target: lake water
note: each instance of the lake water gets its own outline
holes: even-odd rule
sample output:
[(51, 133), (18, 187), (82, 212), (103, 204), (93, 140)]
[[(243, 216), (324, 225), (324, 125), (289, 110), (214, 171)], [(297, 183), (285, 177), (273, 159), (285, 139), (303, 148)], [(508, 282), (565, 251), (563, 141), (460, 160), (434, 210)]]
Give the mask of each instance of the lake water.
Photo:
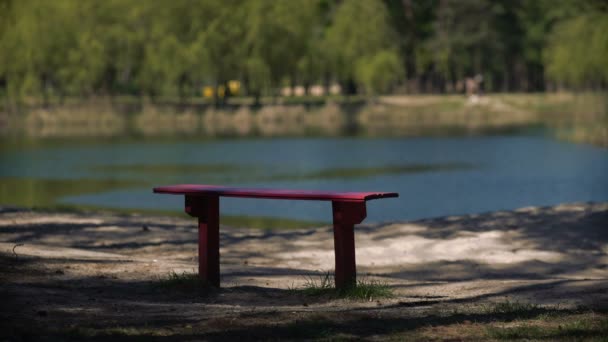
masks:
[[(486, 136), (482, 137), (369, 139), (353, 138), (259, 139), (200, 141), (130, 141), (78, 142), (6, 146), (0, 149), (0, 204), (51, 206), (60, 205), (132, 209), (168, 209), (182, 211), (183, 197), (152, 194), (151, 186), (184, 183), (347, 191), (391, 191), (400, 193), (400, 198), (368, 202), (368, 222), (418, 219), (428, 217), (473, 213), (532, 206), (542, 206), (574, 201), (608, 201), (608, 150), (589, 146), (561, 142), (539, 136)], [(331, 205), (326, 202), (291, 201), (222, 198), (221, 213), (231, 215), (263, 216), (328, 222), (331, 218)]]

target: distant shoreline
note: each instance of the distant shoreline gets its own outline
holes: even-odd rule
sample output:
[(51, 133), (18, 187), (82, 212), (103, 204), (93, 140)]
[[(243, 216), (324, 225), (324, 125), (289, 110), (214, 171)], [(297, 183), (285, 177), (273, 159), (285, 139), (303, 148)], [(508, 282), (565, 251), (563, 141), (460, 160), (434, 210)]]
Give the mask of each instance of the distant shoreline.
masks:
[(141, 101), (137, 98), (75, 100), (47, 107), (28, 107), (19, 115), (0, 115), (0, 137), (25, 136), (34, 139), (76, 137), (118, 137), (122, 136), (161, 137), (177, 136), (206, 138), (340, 136), (431, 136), (507, 132), (533, 126), (550, 127), (558, 138), (608, 147), (608, 105), (601, 94), (552, 93), (548, 94), (495, 94), (469, 99), (461, 95), (437, 95), (385, 96), (369, 100), (341, 98), (281, 98), (258, 107), (236, 101), (224, 107), (217, 108), (209, 104), (189, 101), (181, 103)]

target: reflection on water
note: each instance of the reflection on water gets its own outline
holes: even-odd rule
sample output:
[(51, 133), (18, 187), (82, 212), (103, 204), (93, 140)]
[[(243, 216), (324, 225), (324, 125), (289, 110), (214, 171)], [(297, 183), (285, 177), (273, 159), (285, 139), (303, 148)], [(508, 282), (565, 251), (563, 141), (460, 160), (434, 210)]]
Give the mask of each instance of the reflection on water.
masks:
[(79, 195), (85, 193), (96, 193), (118, 189), (124, 189), (136, 187), (140, 187), (146, 183), (129, 180), (99, 179), (54, 179), (32, 178), (20, 178), (6, 177), (0, 179), (0, 203), (28, 207), (49, 207), (56, 206), (61, 198), (74, 195)]
[(215, 164), (130, 164), (108, 165), (101, 164), (103, 165), (96, 165), (89, 167), (92, 171), (107, 175), (116, 173), (133, 174), (139, 175), (143, 174), (162, 175), (169, 175), (189, 173), (202, 174), (212, 174), (228, 172), (238, 172), (241, 168), (237, 165)]
[(471, 169), (472, 165), (464, 163), (444, 163), (442, 164), (419, 164), (387, 165), (372, 167), (328, 168), (315, 171), (309, 171), (300, 169), (294, 170), (289, 173), (278, 173), (274, 170), (251, 166), (247, 167), (221, 164), (214, 165), (182, 164), (144, 164), (122, 165), (99, 165), (90, 169), (104, 175), (121, 173), (127, 176), (134, 176), (138, 178), (142, 175), (152, 175), (158, 179), (163, 176), (174, 177), (188, 175), (205, 175), (224, 184), (237, 182), (286, 181), (336, 179), (352, 179), (394, 174), (419, 173)]
[[(399, 220), (506, 209), (532, 205), (549, 205), (563, 202), (608, 200), (608, 150), (558, 142), (538, 137), (513, 136), (500, 137), (377, 139), (337, 138), (331, 139), (259, 139), (228, 141), (119, 141), (98, 143), (78, 141), (49, 145), (43, 144), (0, 148), (0, 204), (47, 207), (60, 205), (149, 210), (171, 210), (181, 213), (183, 202), (182, 196), (162, 196), (151, 194), (151, 186), (175, 183), (221, 184), (254, 187), (272, 187), (345, 191), (397, 191), (401, 198), (369, 202), (369, 221)], [(329, 221), (332, 206), (322, 202), (233, 199), (222, 199), (222, 211), (228, 215), (268, 217), (261, 225), (269, 224), (273, 217), (317, 221)], [(247, 224), (241, 220), (233, 224)]]

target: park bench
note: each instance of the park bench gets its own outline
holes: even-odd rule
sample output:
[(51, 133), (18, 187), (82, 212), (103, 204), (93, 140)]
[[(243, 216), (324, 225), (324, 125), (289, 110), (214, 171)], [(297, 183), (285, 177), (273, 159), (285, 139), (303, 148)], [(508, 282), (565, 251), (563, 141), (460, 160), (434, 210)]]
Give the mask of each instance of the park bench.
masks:
[(354, 225), (362, 222), (366, 216), (366, 201), (381, 198), (399, 197), (397, 193), (359, 192), (331, 192), (296, 190), (261, 189), (228, 187), (223, 186), (182, 184), (158, 187), (153, 188), (154, 193), (185, 195), (185, 212), (191, 216), (198, 218), (198, 231), (199, 275), (203, 282), (219, 287), (220, 282), (219, 251), (219, 197), (235, 197), (298, 200), (309, 200), (332, 201), (335, 260), (335, 284), (337, 288), (344, 288), (356, 284), (356, 273), (354, 231)]

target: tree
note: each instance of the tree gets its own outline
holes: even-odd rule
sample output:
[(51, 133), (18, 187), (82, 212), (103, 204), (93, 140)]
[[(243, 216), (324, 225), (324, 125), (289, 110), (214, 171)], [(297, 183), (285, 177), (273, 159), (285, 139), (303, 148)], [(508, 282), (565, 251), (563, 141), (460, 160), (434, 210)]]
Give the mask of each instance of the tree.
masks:
[(382, 50), (375, 55), (358, 61), (356, 77), (358, 83), (362, 85), (368, 94), (372, 94), (385, 93), (389, 92), (390, 88), (403, 78), (404, 74), (403, 68), (401, 61), (397, 52), (393, 50)]
[(396, 38), (395, 33), (389, 23), (388, 12), (383, 2), (379, 0), (360, 1), (356, 0), (346, 0), (339, 5), (333, 17), (333, 21), (328, 30), (324, 44), (329, 56), (335, 77), (340, 81), (345, 89), (355, 92), (356, 66), (360, 65), (380, 52), (391, 48)]
[[(246, 33), (243, 43), (249, 66), (248, 70), (252, 68), (251, 64), (256, 65), (254, 73), (249, 72), (248, 76), (268, 76), (270, 84), (275, 88), (280, 87), (284, 80), (288, 80), (293, 85), (296, 81), (299, 67), (312, 67), (312, 65), (304, 65), (301, 58), (307, 54), (307, 49), (311, 48), (310, 41), (315, 25), (315, 12), (317, 8), (315, 1), (305, 0), (277, 1), (267, 0), (252, 0), (247, 3), (246, 10), (248, 14), (245, 21)], [(262, 84), (261, 80), (250, 80), (258, 84)], [(268, 72), (260, 73), (261, 69), (267, 69)]]
[(239, 79), (251, 95), (274, 94), (282, 86), (309, 85), (322, 80), (326, 85), (336, 80), (348, 94), (359, 89), (370, 94), (389, 92), (408, 77), (407, 86), (398, 89), (434, 92), (453, 91), (464, 78), (479, 74), (484, 76), (485, 89), (492, 91), (536, 91), (544, 89), (546, 75), (565, 86), (605, 88), (608, 81), (607, 25), (608, 6), (605, 0), (284, 0), (209, 0), (201, 1), (179, 0), (115, 0), (93, 1), (63, 0), (0, 0), (0, 93), (9, 109), (21, 103), (47, 103), (53, 98), (124, 94), (187, 98), (198, 94), (203, 86), (225, 86), (229, 80)]
[(432, 57), (425, 45), (425, 44), (432, 36), (434, 32), (433, 20), (435, 19), (436, 5), (437, 1), (395, 0), (385, 0), (391, 19), (391, 25), (396, 31), (398, 36), (395, 44), (398, 48), (402, 57), (403, 70), (411, 81), (407, 86), (408, 91), (419, 92), (423, 85), (423, 79), (428, 70), (428, 66), (432, 64)]
[(553, 78), (577, 86), (597, 87), (608, 82), (608, 31), (608, 5), (601, 1), (586, 1), (577, 6), (572, 13), (556, 24), (550, 36), (544, 55), (548, 73)]
[[(244, 73), (245, 59), (243, 38), (246, 33), (244, 23), (247, 13), (245, 8), (240, 1), (232, 0), (214, 0), (207, 3), (205, 18), (203, 33), (197, 41), (198, 50), (197, 59), (200, 63), (197, 70), (204, 83), (215, 85), (224, 85), (231, 79), (240, 79)], [(221, 102), (216, 92), (216, 103)]]

